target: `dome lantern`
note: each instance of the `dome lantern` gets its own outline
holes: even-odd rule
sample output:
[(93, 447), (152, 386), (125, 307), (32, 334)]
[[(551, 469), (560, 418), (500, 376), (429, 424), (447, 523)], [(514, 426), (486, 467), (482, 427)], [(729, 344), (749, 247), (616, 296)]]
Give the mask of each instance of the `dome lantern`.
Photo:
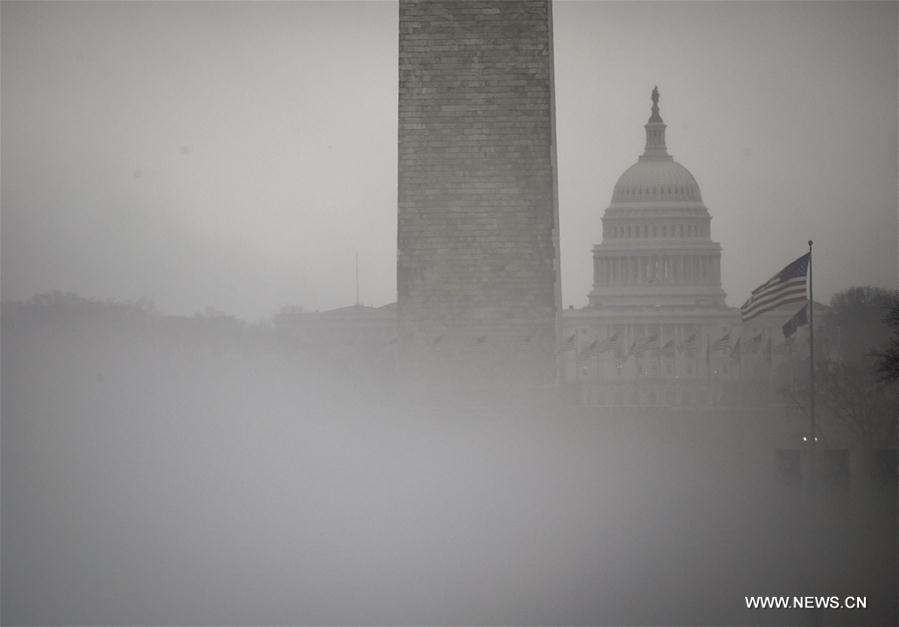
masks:
[(651, 115), (647, 123), (644, 127), (646, 132), (646, 141), (644, 154), (639, 159), (654, 158), (671, 159), (667, 152), (665, 137), (666, 126), (660, 116), (658, 103), (659, 99), (659, 92), (656, 85), (652, 91), (651, 97), (652, 101)]

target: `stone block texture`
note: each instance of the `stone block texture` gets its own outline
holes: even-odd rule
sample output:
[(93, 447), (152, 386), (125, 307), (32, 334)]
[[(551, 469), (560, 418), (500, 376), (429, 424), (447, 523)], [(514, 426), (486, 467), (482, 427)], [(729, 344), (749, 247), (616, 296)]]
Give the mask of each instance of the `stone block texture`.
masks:
[(401, 361), (408, 375), (449, 383), (553, 383), (556, 376), (556, 332), (559, 307), (558, 219), (555, 164), (551, 7), (550, 0), (399, 0), (398, 237), (398, 324)]

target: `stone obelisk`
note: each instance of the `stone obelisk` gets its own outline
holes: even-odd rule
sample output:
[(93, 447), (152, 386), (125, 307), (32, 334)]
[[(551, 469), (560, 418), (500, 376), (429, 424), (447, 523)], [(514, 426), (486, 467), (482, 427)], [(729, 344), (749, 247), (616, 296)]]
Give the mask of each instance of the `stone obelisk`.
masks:
[(552, 8), (550, 0), (399, 0), (398, 239), (398, 323), (401, 366), (409, 377), (439, 384), (551, 384), (555, 381), (560, 291), (552, 49)]

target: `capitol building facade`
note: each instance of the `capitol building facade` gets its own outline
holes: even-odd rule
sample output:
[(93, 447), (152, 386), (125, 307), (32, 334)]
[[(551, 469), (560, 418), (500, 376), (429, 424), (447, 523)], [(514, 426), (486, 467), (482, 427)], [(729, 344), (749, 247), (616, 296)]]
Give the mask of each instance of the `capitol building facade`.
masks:
[(721, 246), (711, 238), (711, 217), (694, 176), (668, 153), (665, 136), (666, 126), (660, 114), (658, 89), (653, 89), (651, 115), (645, 127), (646, 141), (643, 155), (620, 176), (612, 192), (611, 201), (602, 218), (602, 242), (593, 248), (593, 285), (586, 308), (564, 310), (560, 343), (560, 368), (563, 381), (578, 386), (583, 403), (602, 405), (655, 405), (678, 406), (761, 403), (773, 399), (777, 379), (783, 379), (804, 334), (785, 342), (781, 327), (799, 307), (766, 313), (743, 326), (738, 308), (727, 307), (721, 281)]
[[(660, 115), (657, 90), (653, 90), (651, 115), (645, 127), (646, 140), (643, 155), (619, 177), (602, 218), (602, 241), (593, 248), (593, 285), (585, 307), (561, 310), (556, 352), (559, 381), (579, 403), (592, 406), (689, 407), (759, 407), (785, 403), (778, 390), (790, 384), (808, 354), (808, 328), (802, 326), (788, 341), (781, 328), (801, 306), (766, 312), (743, 324), (739, 308), (727, 306), (721, 279), (721, 246), (712, 239), (711, 218), (694, 175), (669, 154), (665, 137), (666, 125)], [(358, 304), (329, 311), (300, 313), (285, 322), (280, 330), (305, 347), (316, 350), (327, 359), (344, 359), (354, 364), (376, 364), (376, 368), (392, 370), (397, 365), (397, 308), (395, 303), (376, 308)], [(501, 333), (485, 333), (462, 340), (474, 362), (480, 354), (513, 354), (532, 343), (527, 333), (514, 333), (511, 325)], [(439, 333), (427, 341), (427, 348), (438, 358), (454, 347)], [(824, 320), (825, 306), (815, 304), (816, 319)]]

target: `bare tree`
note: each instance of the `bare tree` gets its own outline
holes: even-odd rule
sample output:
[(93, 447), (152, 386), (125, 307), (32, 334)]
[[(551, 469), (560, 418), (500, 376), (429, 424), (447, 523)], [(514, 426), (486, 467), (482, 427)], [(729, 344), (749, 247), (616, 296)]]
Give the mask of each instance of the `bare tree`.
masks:
[(884, 350), (877, 353), (878, 360), (877, 367), (878, 374), (883, 382), (890, 383), (896, 382), (899, 378), (899, 303), (891, 309), (885, 321), (885, 323), (893, 329), (893, 334)]
[(869, 361), (889, 340), (891, 333), (889, 322), (890, 312), (899, 305), (899, 291), (867, 286), (854, 286), (841, 291), (833, 295), (829, 309), (823, 320), (824, 338), (834, 338), (835, 344), (836, 358), (845, 361)]
[[(868, 447), (895, 441), (897, 433), (896, 392), (895, 385), (884, 382), (874, 375), (871, 369), (855, 363), (842, 363), (829, 360), (820, 360), (816, 367), (816, 406), (822, 409), (823, 424), (836, 426), (846, 430), (861, 444)], [(784, 392), (800, 411), (807, 414), (810, 394), (808, 382), (807, 378), (801, 380), (791, 389), (785, 389)]]
[[(889, 378), (883, 376), (885, 356), (892, 349), (894, 368), (899, 366), (899, 338), (889, 338), (890, 325), (899, 332), (899, 292), (873, 287), (852, 287), (833, 295), (830, 308), (821, 325), (821, 337), (831, 345), (829, 350), (819, 351), (816, 357), (815, 405), (822, 410), (822, 424), (848, 431), (862, 446), (870, 447), (895, 442), (897, 431), (897, 376)], [(809, 413), (810, 390), (807, 367), (800, 367), (793, 385), (781, 391), (802, 413)], [(877, 352), (888, 343), (887, 353)]]

